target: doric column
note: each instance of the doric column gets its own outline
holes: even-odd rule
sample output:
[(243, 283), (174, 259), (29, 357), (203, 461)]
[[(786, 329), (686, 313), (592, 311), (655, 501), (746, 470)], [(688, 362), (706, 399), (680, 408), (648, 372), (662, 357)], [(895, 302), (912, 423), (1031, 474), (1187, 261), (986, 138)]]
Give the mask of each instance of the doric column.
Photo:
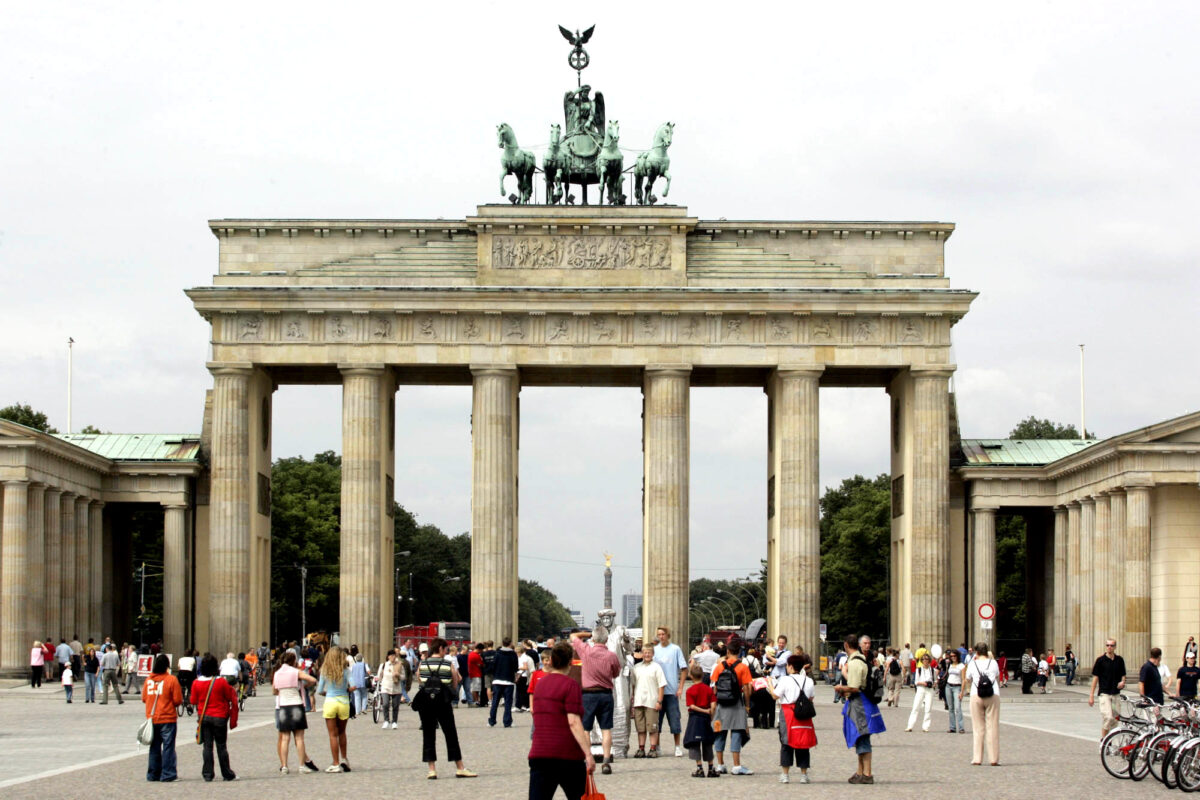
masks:
[(790, 641), (803, 645), (808, 652), (818, 652), (820, 611), (819, 446), (819, 380), (823, 370), (782, 368), (775, 371), (768, 382), (769, 444), (768, 484), (771, 494), (768, 512), (768, 540), (773, 543), (773, 556), (768, 563), (768, 582), (773, 602), (768, 610), (767, 628), (771, 635), (787, 634)]
[(46, 485), (39, 483), (30, 483), (28, 499), (28, 534), (26, 554), (27, 573), (26, 592), (27, 602), (25, 618), (26, 630), (25, 637), (31, 646), (34, 640), (40, 640), (47, 636), (45, 598), (45, 521), (46, 517), (45, 502)]
[(1116, 637), (1117, 642), (1126, 642), (1125, 625), (1125, 610), (1126, 530), (1127, 514), (1126, 495), (1123, 487), (1111, 491), (1109, 495), (1110, 512), (1109, 517), (1109, 535), (1111, 567), (1110, 574), (1110, 591), (1108, 636)]
[(101, 620), (104, 581), (112, 579), (104, 570), (103, 538), (103, 509), (105, 505), (104, 501), (95, 500), (89, 505), (89, 532), (88, 537), (89, 549), (90, 588), (88, 625), (89, 631), (88, 635), (94, 637), (97, 643), (102, 642), (105, 635), (110, 635), (111, 631), (102, 629)]
[[(164, 566), (163, 589), (163, 628), (165, 652), (180, 656), (185, 646), (187, 566), (186, 551), (186, 517), (188, 506), (184, 504), (164, 505), (164, 547), (163, 552)], [(248, 646), (239, 643), (239, 647)]]
[(973, 572), (972, 583), (974, 591), (974, 605), (969, 611), (971, 620), (971, 634), (975, 642), (985, 641), (994, 646), (995, 638), (994, 622), (992, 628), (983, 629), (977, 612), (982, 603), (988, 603), (995, 607), (996, 603), (996, 575), (995, 528), (996, 508), (975, 508), (973, 512), (974, 527), (973, 548)]
[(1054, 518), (1053, 573), (1054, 577), (1053, 614), (1053, 629), (1049, 640), (1059, 655), (1065, 652), (1064, 646), (1069, 639), (1067, 619), (1069, 606), (1067, 588), (1067, 509), (1063, 506), (1054, 506)]
[(1094, 524), (1095, 536), (1094, 559), (1095, 564), (1093, 593), (1094, 599), (1094, 638), (1097, 642), (1094, 652), (1097, 656), (1105, 637), (1118, 635), (1116, 631), (1109, 629), (1109, 606), (1114, 600), (1111, 591), (1111, 574), (1113, 567), (1111, 556), (1110, 501), (1108, 493), (1102, 493), (1095, 496)]
[(42, 621), (42, 629), (36, 639), (51, 638), (57, 643), (57, 638), (63, 635), (60, 599), (62, 583), (61, 557), (62, 549), (62, 490), (47, 488), (44, 494), (44, 521), (43, 528), (45, 541), (44, 554), (44, 611)]
[(948, 488), (949, 466), (949, 437), (948, 370), (912, 370), (913, 393), (912, 458), (912, 545), (911, 558), (912, 614), (911, 639), (930, 642), (950, 642), (949, 504)]
[(61, 497), (61, 558), (60, 562), (61, 582), (58, 602), (61, 610), (60, 621), (61, 632), (55, 632), (53, 636), (60, 636), (70, 641), (78, 633), (75, 615), (74, 595), (76, 590), (76, 569), (77, 565), (76, 552), (76, 527), (75, 516), (77, 495), (70, 492), (64, 492)]
[(1067, 549), (1068, 599), (1067, 642), (1072, 645), (1078, 659), (1082, 645), (1080, 641), (1081, 602), (1080, 585), (1080, 504), (1076, 502), (1067, 503)]
[(1091, 497), (1083, 497), (1079, 500), (1081, 505), (1080, 526), (1080, 633), (1075, 652), (1081, 664), (1091, 664), (1098, 654), (1097, 638), (1102, 635), (1095, 630), (1095, 571), (1097, 566), (1095, 556), (1095, 500)]
[(519, 379), (517, 369), (510, 367), (473, 366), (472, 441), (472, 513), (471, 630), (473, 639), (499, 641), (503, 636), (516, 636), (518, 579), (517, 566), (518, 531), (517, 526), (517, 458), (519, 415), (518, 401)]
[(85, 642), (89, 635), (90, 619), (91, 582), (91, 554), (89, 538), (90, 530), (89, 506), (91, 499), (80, 495), (75, 502), (75, 516), (76, 580), (74, 588), (75, 620), (75, 631), (81, 642)]
[(387, 590), (380, 583), (380, 560), (391, 555), (381, 553), (380, 528), (383, 511), (381, 465), (378, 447), (385, 430), (382, 426), (381, 406), (385, 371), (380, 367), (354, 367), (342, 369), (343, 389), (341, 512), (341, 564), (340, 619), (342, 640), (346, 645), (357, 644), (371, 659), (379, 654), (380, 608), (380, 593)]
[(250, 528), (251, 518), (248, 397), (251, 368), (247, 366), (213, 367), (214, 385), (212, 400), (212, 456), (210, 486), (209, 577), (209, 647), (214, 652), (226, 652), (249, 642)]
[(1135, 663), (1149, 652), (1151, 623), (1150, 560), (1151, 533), (1150, 524), (1150, 500), (1151, 486), (1126, 486), (1125, 572), (1125, 640), (1123, 644), (1119, 641), (1119, 650), (1130, 655), (1130, 663)]
[(29, 483), (23, 480), (4, 481), (3, 494), (3, 515), (0, 519), (0, 671), (9, 676), (28, 671), (28, 655), (32, 641), (27, 639), (28, 584), (27, 565), (29, 511), (28, 507)]
[(648, 637), (653, 637), (655, 628), (665, 625), (670, 628), (674, 640), (687, 648), (689, 613), (689, 461), (690, 367), (646, 367), (643, 388), (643, 627)]

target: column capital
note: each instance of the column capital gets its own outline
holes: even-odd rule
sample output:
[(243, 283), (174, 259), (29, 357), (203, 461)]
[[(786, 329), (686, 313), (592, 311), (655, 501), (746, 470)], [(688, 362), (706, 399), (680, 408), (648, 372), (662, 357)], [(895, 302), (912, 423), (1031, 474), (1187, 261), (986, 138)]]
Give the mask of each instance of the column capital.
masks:
[(1077, 511), (1081, 506), (1081, 502), (1078, 499), (1069, 501), (1064, 504), (1065, 508), (1069, 511), (1073, 508)]
[(1126, 480), (1122, 488), (1127, 492), (1135, 490), (1148, 490), (1154, 487), (1153, 477), (1148, 473), (1134, 473), (1127, 476)]
[(385, 369), (384, 363), (365, 363), (361, 364), (347, 363), (339, 363), (337, 366), (339, 371), (343, 376), (352, 375), (381, 376)]
[(180, 509), (185, 510), (189, 508), (188, 504), (184, 503), (169, 502), (159, 504), (165, 509)]
[(652, 373), (656, 376), (669, 376), (690, 377), (693, 367), (689, 364), (685, 365), (655, 364), (648, 364), (643, 368), (648, 377)]
[(1086, 495), (1079, 498), (1077, 502), (1081, 505), (1094, 505), (1096, 501), (1095, 497), (1090, 495)]
[(953, 376), (955, 369), (952, 367), (910, 367), (909, 372), (912, 378), (935, 379), (947, 379)]
[(792, 379), (819, 378), (824, 372), (826, 368), (822, 365), (780, 365), (775, 369), (773, 374), (781, 379)]
[(481, 364), (471, 363), (469, 368), (473, 376), (491, 376), (514, 377), (519, 376), (519, 370), (515, 365), (497, 364)]
[(985, 505), (971, 507), (971, 513), (981, 513), (994, 515), (999, 510), (999, 506)]
[(62, 490), (60, 500), (65, 501), (72, 500), (73, 498), (78, 497), (77, 493), (66, 490)]
[(98, 499), (93, 499), (89, 502), (93, 508), (101, 509), (106, 506), (106, 501)]
[(206, 366), (213, 375), (249, 376), (252, 372), (254, 368), (254, 364), (250, 362), (207, 362)]
[(3, 483), (6, 487), (10, 486), (14, 488), (21, 487), (29, 487), (32, 483), (25, 479), (11, 479), (3, 481)]
[(52, 486), (47, 485), (45, 489), (45, 494), (50, 495), (59, 495), (63, 494), (63, 490)]

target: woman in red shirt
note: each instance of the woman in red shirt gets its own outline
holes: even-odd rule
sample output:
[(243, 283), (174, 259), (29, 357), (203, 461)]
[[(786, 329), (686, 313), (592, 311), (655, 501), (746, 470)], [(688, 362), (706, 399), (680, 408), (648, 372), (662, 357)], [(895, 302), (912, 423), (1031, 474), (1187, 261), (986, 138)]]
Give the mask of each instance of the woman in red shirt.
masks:
[(550, 669), (537, 683), (535, 701), (532, 708), (533, 720), (532, 746), (528, 756), (530, 771), (529, 800), (551, 800), (558, 788), (562, 788), (567, 800), (579, 800), (585, 791), (586, 775), (594, 773), (595, 763), (590, 751), (590, 743), (582, 725), (583, 706), (581, 685), (568, 676), (574, 652), (569, 642), (559, 642), (550, 652)]
[(236, 729), (238, 720), (238, 701), (236, 692), (228, 682), (218, 678), (219, 665), (215, 655), (205, 652), (199, 667), (199, 676), (192, 685), (191, 698), (198, 714), (203, 750), (202, 778), (210, 783), (214, 778), (213, 749), (215, 744), (222, 776), (225, 781), (235, 780), (236, 776), (230, 767), (226, 743), (229, 730)]

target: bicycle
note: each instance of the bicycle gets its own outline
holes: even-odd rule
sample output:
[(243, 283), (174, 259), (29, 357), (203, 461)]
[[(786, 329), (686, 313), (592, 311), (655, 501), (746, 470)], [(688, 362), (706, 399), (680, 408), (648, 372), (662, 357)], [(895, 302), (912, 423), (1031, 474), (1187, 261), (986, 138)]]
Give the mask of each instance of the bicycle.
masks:
[(1108, 733), (1101, 742), (1100, 753), (1102, 765), (1109, 774), (1118, 779), (1130, 779), (1130, 754), (1136, 747), (1142, 735), (1154, 725), (1153, 704), (1140, 698), (1134, 700), (1131, 696), (1120, 695), (1117, 717), (1119, 726)]

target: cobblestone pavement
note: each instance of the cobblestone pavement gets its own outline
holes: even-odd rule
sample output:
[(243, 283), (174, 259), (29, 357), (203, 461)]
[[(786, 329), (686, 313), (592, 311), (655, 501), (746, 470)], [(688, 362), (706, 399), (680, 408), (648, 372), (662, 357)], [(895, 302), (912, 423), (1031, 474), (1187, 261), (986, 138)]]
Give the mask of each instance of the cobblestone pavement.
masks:
[[(813, 751), (812, 785), (777, 785), (778, 739), (775, 730), (753, 730), (742, 761), (756, 772), (751, 776), (723, 776), (720, 781), (691, 779), (687, 757), (650, 760), (616, 759), (613, 776), (598, 775), (598, 786), (611, 800), (644, 796), (647, 787), (688, 796), (719, 796), (733, 790), (748, 795), (779, 791), (798, 794), (836, 788), (840, 794), (886, 790), (891, 797), (925, 797), (947, 785), (959, 792), (981, 791), (990, 797), (1020, 797), (1053, 786), (1069, 786), (1083, 797), (1101, 791), (1117, 791), (1128, 797), (1152, 796), (1165, 791), (1153, 778), (1138, 784), (1111, 779), (1101, 768), (1097, 754), (1098, 712), (1086, 705), (1086, 694), (1061, 688), (1053, 695), (1022, 696), (1011, 688), (1004, 692), (1001, 716), (1001, 768), (970, 766), (972, 736), (946, 734), (947, 715), (938, 705), (930, 734), (904, 732), (913, 692), (905, 691), (900, 709), (883, 708), (888, 733), (876, 737), (874, 765), (878, 788), (847, 786), (856, 759), (841, 739), (841, 707), (832, 703), (830, 689), (819, 686), (817, 698), (819, 746)], [(265, 694), (249, 700), (239, 729), (230, 736), (229, 749), (238, 782), (200, 785), (200, 748), (193, 744), (194, 717), (180, 722), (178, 752), (180, 784), (160, 785), (145, 782), (145, 751), (132, 743), (144, 711), (132, 696), (125, 706), (82, 704), (80, 691), (74, 704), (64, 704), (61, 690), (32, 690), (25, 688), (0, 689), (0, 751), (4, 754), (0, 793), (6, 800), (85, 797), (102, 787), (147, 798), (200, 794), (205, 797), (300, 791), (331, 791), (358, 797), (380, 797), (431, 790), (421, 759), (417, 716), (403, 706), (398, 730), (383, 730), (362, 718), (349, 725), (349, 754), (353, 773), (319, 774), (278, 774), (271, 698)], [(469, 791), (476, 796), (519, 799), (526, 795), (530, 715), (517, 714), (512, 729), (488, 728), (486, 710), (461, 708), (455, 712), (467, 765), (481, 774), (475, 781), (455, 781), (452, 765), (442, 764), (437, 791)], [(328, 742), (319, 715), (310, 718), (309, 751), (320, 768), (330, 764)], [(439, 733), (439, 753), (445, 754)]]

